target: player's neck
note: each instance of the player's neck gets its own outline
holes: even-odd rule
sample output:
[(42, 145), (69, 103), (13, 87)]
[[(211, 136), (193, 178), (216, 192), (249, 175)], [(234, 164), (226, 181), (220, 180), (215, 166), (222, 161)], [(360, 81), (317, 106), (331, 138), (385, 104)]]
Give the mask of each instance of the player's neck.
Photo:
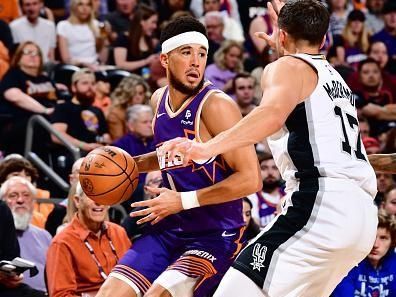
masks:
[(169, 104), (173, 112), (177, 112), (186, 100), (191, 97), (191, 95), (185, 94), (170, 86), (169, 87)]

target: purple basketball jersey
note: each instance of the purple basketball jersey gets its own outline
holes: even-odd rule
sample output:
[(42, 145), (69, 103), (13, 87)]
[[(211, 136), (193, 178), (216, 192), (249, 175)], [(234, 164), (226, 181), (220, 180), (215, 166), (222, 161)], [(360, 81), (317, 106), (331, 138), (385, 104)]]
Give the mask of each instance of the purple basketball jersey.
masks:
[[(199, 132), (199, 127), (201, 111), (204, 103), (211, 93), (216, 92), (222, 92), (209, 83), (206, 83), (199, 93), (194, 97), (185, 102), (181, 108), (176, 112), (172, 112), (168, 101), (169, 96), (168, 87), (165, 88), (162, 96), (159, 102), (153, 126), (154, 132), (154, 141), (157, 147), (166, 141), (178, 137), (186, 137), (200, 141)], [(169, 160), (166, 155), (164, 158), (159, 158), (159, 162), (165, 187), (175, 190), (179, 192), (196, 190), (210, 186), (223, 180), (233, 173), (231, 169), (221, 155), (208, 160), (192, 161), (187, 167), (182, 167), (182, 162), (181, 158), (177, 156), (174, 160)], [(170, 230), (192, 232), (199, 232), (213, 230), (226, 230), (240, 227), (244, 225), (242, 215), (242, 204), (241, 199), (229, 202), (190, 209), (168, 217), (158, 224)]]

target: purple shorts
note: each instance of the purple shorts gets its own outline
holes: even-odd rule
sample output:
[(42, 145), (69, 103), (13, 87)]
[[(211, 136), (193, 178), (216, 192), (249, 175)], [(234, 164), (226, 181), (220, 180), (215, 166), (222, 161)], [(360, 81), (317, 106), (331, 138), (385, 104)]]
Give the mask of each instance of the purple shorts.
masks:
[(135, 284), (143, 294), (147, 291), (153, 282), (160, 274), (166, 270), (176, 270), (185, 275), (195, 278), (200, 278), (194, 290), (193, 297), (198, 297), (211, 296), (223, 276), (233, 262), (235, 257), (242, 247), (241, 240), (244, 227), (225, 231), (214, 231), (210, 233), (192, 234), (179, 233), (164, 231), (157, 233), (152, 232), (143, 236), (135, 241), (132, 246), (114, 268), (112, 273), (120, 274)]

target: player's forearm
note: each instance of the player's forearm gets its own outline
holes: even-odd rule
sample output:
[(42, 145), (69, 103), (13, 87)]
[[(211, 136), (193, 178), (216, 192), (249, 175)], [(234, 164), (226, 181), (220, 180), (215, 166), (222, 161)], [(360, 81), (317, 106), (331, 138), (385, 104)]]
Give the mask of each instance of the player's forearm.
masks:
[(197, 191), (197, 195), (199, 203), (202, 206), (222, 203), (238, 199), (259, 191), (262, 187), (262, 183), (260, 177), (257, 173), (257, 170), (252, 169), (249, 173), (236, 172), (224, 180), (206, 188), (201, 189)]
[(370, 163), (374, 169), (375, 171), (387, 173), (396, 174), (396, 153), (392, 153), (394, 154), (373, 154), (368, 156)]
[(209, 150), (213, 156), (227, 152), (238, 148), (243, 147), (257, 143), (263, 140), (263, 139), (279, 130), (283, 124), (283, 120), (279, 113), (275, 110), (266, 106), (258, 106), (251, 112), (233, 127), (219, 134), (208, 142), (209, 146)]
[(133, 157), (138, 167), (138, 169), (140, 173), (153, 171), (160, 170), (156, 151), (154, 151), (149, 153)]

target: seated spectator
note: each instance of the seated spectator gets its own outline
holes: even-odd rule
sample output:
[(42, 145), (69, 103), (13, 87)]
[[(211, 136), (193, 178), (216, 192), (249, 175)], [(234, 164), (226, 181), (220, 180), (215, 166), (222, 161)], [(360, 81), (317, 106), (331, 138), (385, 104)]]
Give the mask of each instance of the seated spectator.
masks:
[(44, 8), (43, 0), (20, 0), (21, 6), (24, 16), (21, 17), (11, 22), (10, 27), (12, 32), (14, 43), (19, 44), (26, 41), (32, 41), (39, 46), (43, 55), (43, 63), (45, 64), (49, 61), (53, 62), (55, 57), (56, 37), (56, 31), (54, 22), (40, 17), (40, 11)]
[(376, 34), (372, 36), (371, 41), (380, 41), (384, 42), (387, 47), (390, 58), (396, 60), (396, 37), (395, 33), (396, 29), (396, 1), (387, 1), (384, 6), (383, 10), (384, 20), (385, 25), (383, 29)]
[(254, 94), (255, 80), (250, 74), (246, 73), (238, 73), (233, 79), (232, 87), (232, 91), (235, 96), (235, 100), (240, 110), (243, 117), (245, 116), (256, 107), (255, 102)]
[(13, 216), (22, 258), (34, 262), (39, 272), (36, 276), (30, 277), (28, 272), (24, 272), (24, 278), (23, 282), (35, 289), (46, 292), (46, 288), (44, 278), (44, 270), (46, 259), (46, 253), (51, 241), (51, 235), (45, 230), (37, 227), (31, 224), (31, 220), (33, 215), (33, 205), (36, 194), (36, 189), (27, 179), (17, 176), (12, 177), (2, 184), (0, 191), (1, 200), (5, 201), (11, 210)]
[(106, 118), (110, 135), (114, 142), (115, 141), (123, 136), (127, 134), (126, 115), (126, 111), (128, 107), (137, 104), (143, 104), (147, 103), (150, 97), (150, 91), (149, 87), (145, 81), (140, 77), (136, 75), (132, 75), (123, 79), (120, 83), (112, 93), (111, 95), (112, 103)]
[[(153, 132), (152, 128), (153, 114), (152, 108), (147, 105), (138, 104), (128, 107), (126, 114), (126, 120), (128, 129), (128, 133), (124, 136), (113, 143), (113, 145), (118, 147), (126, 151), (132, 156), (136, 156), (149, 153), (155, 150), (155, 146), (153, 140)], [(143, 187), (146, 176), (145, 172), (144, 173), (139, 174), (139, 184), (133, 194), (133, 200), (138, 201), (143, 200)], [(127, 209), (130, 210), (129, 204), (131, 203), (125, 203)]]
[(366, 3), (367, 12), (366, 13), (366, 23), (368, 30), (374, 34), (380, 31), (384, 28), (384, 22), (382, 12), (384, 5), (384, 4), (386, 0), (367, 0)]
[(392, 108), (392, 104), (396, 102), (395, 96), (392, 90), (386, 88), (383, 84), (383, 80), (381, 70), (379, 64), (371, 58), (368, 58), (360, 63), (358, 67), (360, 87), (353, 90), (358, 96), (357, 107), (361, 109), (360, 113), (369, 120), (371, 135), (376, 136), (383, 132), (386, 132), (391, 126), (390, 122), (396, 120), (396, 116), (390, 109), (389, 113), (384, 107)]
[[(371, 43), (367, 52), (369, 58), (371, 58), (378, 62), (381, 70), (383, 83), (382, 84), (384, 88), (390, 90), (396, 94), (396, 77), (391, 74), (391, 71), (396, 71), (396, 62), (389, 59), (388, 51), (385, 44), (381, 41), (375, 41)], [(359, 72), (355, 71), (347, 78), (347, 82), (351, 89), (355, 91), (363, 87), (359, 79)]]
[(377, 172), (376, 171), (377, 187), (378, 191), (377, 196), (375, 199), (378, 206), (383, 200), (384, 202), (384, 196), (387, 192), (396, 187), (395, 181), (394, 180), (392, 174)]
[(216, 87), (226, 92), (231, 91), (232, 85), (232, 80), (239, 72), (243, 71), (243, 65), (242, 61), (243, 57), (243, 48), (241, 44), (235, 41), (229, 40), (225, 40), (222, 44), (218, 51), (214, 54), (214, 63), (207, 66), (205, 73), (205, 78), (212, 82)]
[[(99, 108), (92, 106), (95, 98), (95, 76), (89, 69), (83, 69), (74, 73), (72, 77), (72, 89), (73, 97), (71, 101), (57, 105), (54, 113), (51, 119), (53, 128), (59, 132), (73, 145), (81, 149), (83, 154), (87, 154), (90, 151), (105, 144), (111, 143), (111, 139), (108, 133), (106, 120), (104, 114)], [(65, 180), (70, 172), (74, 159), (59, 140), (52, 135), (52, 142), (58, 145), (53, 149), (54, 168)], [(66, 162), (56, 162), (60, 156)]]
[(104, 65), (107, 61), (108, 53), (108, 48), (106, 47), (108, 40), (102, 38), (99, 29), (99, 22), (93, 17), (93, 0), (71, 0), (71, 4), (70, 17), (66, 20), (58, 22), (57, 31), (60, 56), (63, 63), (91, 68), (93, 70), (97, 70), (99, 62)]
[[(245, 38), (244, 37), (244, 33), (241, 24), (236, 20), (229, 16), (226, 10), (221, 11), (221, 0), (203, 0), (203, 16), (207, 13), (212, 11), (221, 13), (223, 18), (224, 26), (223, 34), (225, 39), (234, 40), (240, 42), (244, 42)], [(204, 20), (204, 17), (201, 17), (200, 20), (203, 24)]]
[(258, 224), (262, 228), (263, 228), (274, 219), (277, 213), (277, 207), (285, 193), (282, 187), (282, 181), (279, 170), (277, 168), (272, 156), (269, 154), (264, 154), (261, 156), (259, 156), (260, 165), (261, 169), (261, 174), (263, 182), (263, 186), (262, 190), (254, 194), (249, 195), (248, 197), (251, 202), (253, 206), (252, 211), (252, 217)]
[(226, 40), (224, 36), (224, 22), (221, 13), (213, 11), (205, 14), (204, 19), (204, 24), (207, 30), (207, 34), (209, 43), (209, 48), (207, 56), (207, 65), (212, 64), (214, 60), (214, 56), (215, 52), (219, 49), (222, 43)]
[(116, 0), (116, 8), (113, 12), (108, 13), (105, 19), (111, 26), (112, 33), (111, 34), (111, 40), (114, 41), (120, 36), (127, 33), (130, 27), (130, 23), (134, 16), (134, 12), (136, 8), (138, 0)]
[(396, 81), (396, 77), (394, 76), (396, 73), (396, 60), (394, 59), (390, 59), (386, 45), (381, 41), (375, 41), (370, 44), (370, 46), (368, 52), (368, 56), (376, 60), (379, 64), (382, 70), (383, 75), (384, 79), (384, 83), (390, 80), (389, 84), (394, 84)]
[[(37, 181), (39, 177), (38, 171), (31, 163), (31, 162), (21, 156), (17, 158), (9, 158), (0, 163), (0, 185), (10, 178), (14, 176), (19, 176), (24, 178), (36, 186)], [(48, 215), (53, 209), (53, 205), (49, 203), (47, 204), (40, 204), (35, 201), (33, 215), (31, 223), (36, 226), (43, 229)], [(50, 193), (45, 190), (36, 188), (36, 198), (43, 198), (50, 199)]]
[(373, 247), (370, 253), (365, 259), (352, 269), (336, 288), (332, 295), (334, 297), (347, 297), (352, 296), (356, 297), (377, 296), (396, 296), (396, 280), (395, 276), (396, 270), (396, 255), (394, 249), (396, 245), (396, 224), (395, 217), (382, 212), (380, 212), (378, 216), (379, 221), (377, 231), (376, 239)]
[[(74, 145), (86, 152), (101, 146), (105, 143), (110, 143), (110, 137), (107, 131), (107, 127), (104, 115), (101, 110), (91, 105), (94, 103), (95, 95), (94, 89), (95, 81), (95, 76), (89, 69), (83, 69), (74, 73), (72, 77), (72, 91), (74, 96), (71, 102), (59, 104), (56, 108), (52, 118), (52, 126)], [(55, 143), (61, 144), (57, 137), (52, 137)]]
[(1, 6), (0, 15), (0, 19), (8, 23), (9, 23), (20, 16), (18, 0), (8, 0), (6, 1), (2, 1)]
[(351, 8), (349, 5), (349, 1), (345, 0), (330, 0), (328, 1), (329, 5), (330, 17), (329, 30), (332, 36), (334, 37), (342, 34), (342, 32), (346, 25), (349, 12)]
[(140, 5), (134, 16), (133, 20), (131, 22), (128, 36), (124, 34), (120, 35), (114, 45), (114, 55), (115, 65), (119, 68), (130, 71), (139, 75), (143, 75), (143, 68), (149, 69), (150, 65), (153, 63), (159, 63), (159, 59), (158, 55), (154, 54), (154, 50), (158, 42), (158, 40), (154, 38), (154, 33), (157, 27), (158, 17), (158, 13), (150, 7), (145, 5)]
[(370, 34), (365, 26), (365, 17), (364, 13), (358, 10), (354, 10), (349, 13), (346, 25), (340, 37), (334, 39), (334, 46), (336, 50), (336, 65), (345, 65), (350, 66), (356, 70), (359, 62), (367, 58), (366, 54), (365, 54), (368, 49), (369, 45), (369, 40)]
[[(10, 261), (17, 257), (20, 257), (20, 250), (13, 219), (13, 215), (5, 202), (0, 200), (0, 259)], [(23, 275), (9, 275), (0, 271), (0, 295), (6, 297), (43, 297), (47, 295), (44, 292), (34, 289), (23, 283)]]
[[(4, 139), (8, 139), (4, 144), (6, 152), (23, 153), (25, 145), (25, 139), (27, 124), (30, 117), (36, 114), (40, 114), (48, 118), (48, 115), (52, 113), (57, 101), (57, 96), (56, 94), (57, 88), (53, 81), (47, 76), (43, 74), (42, 70), (43, 60), (40, 48), (33, 42), (28, 41), (21, 44), (17, 49), (14, 55), (11, 63), (11, 67), (5, 75), (0, 83), (0, 111), (18, 119), (18, 121), (14, 121), (5, 126), (1, 127)], [(43, 140), (40, 138), (39, 145), (35, 146), (38, 150), (43, 149)]]
[(105, 222), (108, 206), (99, 205), (87, 197), (83, 192), (80, 184), (78, 182), (76, 193), (74, 197), (75, 204), (78, 210), (71, 223), (54, 238), (48, 250), (46, 268), (49, 293), (50, 297), (61, 297), (81, 295), (85, 293), (95, 294), (117, 262), (129, 248), (131, 244), (124, 229), (117, 225), (109, 222)]
[(381, 209), (382, 209), (389, 215), (395, 215), (396, 217), (396, 188), (392, 188), (391, 190), (385, 193), (384, 198), (380, 205)]
[(244, 236), (246, 241), (250, 241), (252, 239), (260, 232), (260, 228), (259, 226), (253, 218), (252, 220), (252, 211), (253, 205), (251, 201), (246, 197), (243, 197), (243, 204), (242, 211), (244, 222), (246, 226), (246, 228), (244, 232)]

